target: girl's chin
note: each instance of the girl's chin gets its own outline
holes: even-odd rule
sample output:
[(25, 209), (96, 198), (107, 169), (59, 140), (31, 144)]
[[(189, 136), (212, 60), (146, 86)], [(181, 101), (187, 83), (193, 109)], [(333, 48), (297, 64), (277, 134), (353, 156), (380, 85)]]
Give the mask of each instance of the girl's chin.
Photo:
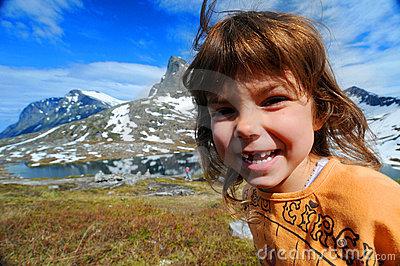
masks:
[(270, 177), (251, 177), (247, 179), (246, 178), (247, 183), (254, 187), (265, 189), (272, 189), (280, 184), (281, 183), (276, 180), (275, 180)]

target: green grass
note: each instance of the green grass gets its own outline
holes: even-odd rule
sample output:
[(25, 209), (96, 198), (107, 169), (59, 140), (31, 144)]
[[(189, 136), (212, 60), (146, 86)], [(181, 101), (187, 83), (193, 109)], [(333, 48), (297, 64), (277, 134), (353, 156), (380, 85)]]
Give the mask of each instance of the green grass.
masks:
[[(63, 265), (109, 264), (128, 265), (161, 265), (166, 262), (175, 265), (252, 265), (257, 263), (252, 241), (235, 238), (230, 235), (228, 224), (232, 219), (221, 201), (221, 196), (212, 191), (206, 182), (186, 182), (182, 180), (158, 179), (156, 180), (145, 180), (134, 186), (126, 186), (111, 190), (97, 189), (81, 191), (57, 190), (50, 190), (46, 187), (33, 187), (17, 185), (0, 185), (0, 264), (17, 264), (40, 265), (52, 264)], [(148, 184), (155, 181), (172, 183), (187, 186), (197, 191), (196, 196), (154, 197), (145, 195)]]

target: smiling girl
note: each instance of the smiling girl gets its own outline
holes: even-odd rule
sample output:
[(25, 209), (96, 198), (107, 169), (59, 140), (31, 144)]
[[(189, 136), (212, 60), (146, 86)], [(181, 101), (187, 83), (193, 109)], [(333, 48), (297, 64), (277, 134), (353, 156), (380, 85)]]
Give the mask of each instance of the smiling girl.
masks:
[[(398, 202), (400, 195), (400, 186), (388, 177), (376, 171), (380, 166), (379, 159), (365, 141), (368, 125), (362, 112), (338, 86), (332, 73), (320, 35), (310, 21), (297, 15), (270, 12), (234, 11), (209, 28), (211, 16), (216, 0), (209, 7), (204, 0), (201, 16), (201, 26), (195, 43), (199, 50), (184, 76), (184, 83), (193, 96), (198, 106), (196, 138), (206, 176), (210, 181), (224, 176), (223, 195), (227, 203), (241, 202), (244, 207), (259, 259), (262, 263), (285, 265), (344, 265), (359, 264), (376, 265), (381, 262), (387, 265), (399, 265), (400, 255), (400, 208)], [(235, 192), (244, 179), (246, 183), (243, 200), (238, 199)]]

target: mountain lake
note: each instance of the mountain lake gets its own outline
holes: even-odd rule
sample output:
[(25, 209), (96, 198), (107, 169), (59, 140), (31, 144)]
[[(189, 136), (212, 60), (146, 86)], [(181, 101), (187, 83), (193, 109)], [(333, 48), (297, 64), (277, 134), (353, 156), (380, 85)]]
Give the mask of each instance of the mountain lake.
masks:
[(201, 172), (201, 167), (198, 162), (200, 157), (195, 153), (172, 153), (174, 154), (169, 154), (145, 156), (135, 157), (128, 159), (102, 160), (97, 161), (73, 163), (41, 166), (37, 167), (29, 167), (25, 162), (9, 164), (5, 164), (5, 169), (10, 173), (15, 176), (23, 178), (61, 178), (70, 176), (93, 175), (101, 171), (105, 174), (144, 174), (147, 172), (151, 175), (171, 176), (176, 175), (184, 175), (185, 166), (191, 168), (191, 174)]
[[(5, 169), (10, 173), (15, 176), (23, 178), (61, 178), (70, 176), (93, 175), (101, 171), (105, 174), (139, 174), (144, 174), (147, 172), (152, 175), (170, 176), (177, 175), (184, 175), (184, 170), (187, 165), (190, 168), (192, 173), (200, 173), (201, 169), (198, 153), (191, 153), (178, 153), (158, 155), (135, 157), (128, 159), (102, 160), (89, 162), (73, 163), (41, 166), (37, 167), (30, 167), (24, 162), (5, 165)], [(393, 167), (385, 163), (381, 169), (381, 172), (394, 179), (400, 179), (400, 170)]]

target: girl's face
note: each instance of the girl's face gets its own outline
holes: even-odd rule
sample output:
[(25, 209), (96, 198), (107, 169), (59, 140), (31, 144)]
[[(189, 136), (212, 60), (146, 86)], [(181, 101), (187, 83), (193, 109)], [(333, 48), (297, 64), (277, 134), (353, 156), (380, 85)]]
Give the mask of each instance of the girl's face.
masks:
[(227, 166), (232, 168), (242, 175), (250, 185), (261, 188), (266, 188), (273, 192), (287, 192), (299, 190), (304, 186), (312, 170), (311, 161), (316, 159), (309, 156), (314, 140), (314, 130), (318, 129), (314, 125), (313, 120), (312, 101), (305, 96), (298, 97), (288, 84), (280, 79), (269, 78), (261, 81), (257, 80), (250, 82), (231, 85), (225, 85), (222, 94), (209, 98), (208, 108), (211, 118), (211, 127), (213, 134), (213, 138), (218, 154)]

